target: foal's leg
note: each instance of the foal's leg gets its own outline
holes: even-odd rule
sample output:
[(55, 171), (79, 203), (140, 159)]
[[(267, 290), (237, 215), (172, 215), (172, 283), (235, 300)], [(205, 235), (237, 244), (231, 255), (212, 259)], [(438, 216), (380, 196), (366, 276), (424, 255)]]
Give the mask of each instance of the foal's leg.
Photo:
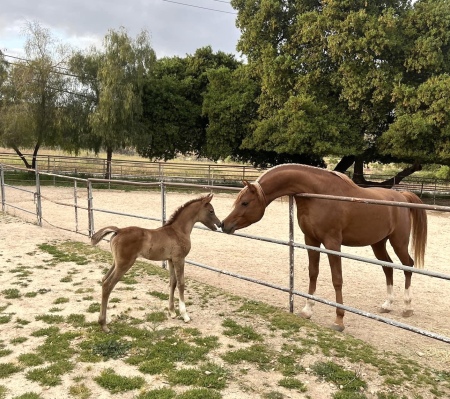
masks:
[[(394, 300), (393, 285), (393, 269), (390, 267), (382, 266), (385, 276), (386, 280), (387, 298), (385, 302), (381, 306), (381, 312), (384, 313), (392, 311), (392, 305)], [(387, 239), (385, 239), (371, 246), (372, 247), (374, 254), (378, 260), (384, 261), (392, 263), (392, 261), (386, 249), (386, 245)]]
[[(316, 291), (317, 277), (318, 279), (319, 272), (320, 252), (311, 250), (308, 250), (309, 268), (309, 283), (308, 294), (314, 295)], [(312, 317), (313, 312), (313, 308), (315, 301), (307, 298), (304, 308), (300, 312), (300, 316), (308, 319)], [(305, 237), (305, 243), (306, 245), (319, 247), (321, 243), (306, 236)]]
[(102, 282), (104, 282), (111, 274), (114, 270), (115, 266), (115, 262), (113, 259), (113, 263), (111, 267), (108, 271), (104, 276), (102, 279)]
[(184, 296), (185, 281), (184, 272), (184, 259), (180, 260), (174, 261), (174, 268), (179, 295), (179, 308), (180, 314), (186, 323), (190, 321), (190, 318), (187, 313), (186, 308)]
[(169, 302), (168, 307), (169, 315), (171, 318), (175, 318), (177, 316), (175, 311), (174, 302), (174, 293), (177, 283), (177, 281), (172, 260), (168, 260), (170, 277), (169, 284)]
[(110, 331), (106, 324), (106, 315), (108, 302), (110, 294), (117, 283), (122, 277), (130, 268), (135, 262), (136, 258), (130, 260), (125, 263), (116, 262), (116, 268), (111, 268), (103, 280), (102, 287), (102, 298), (101, 309), (98, 321), (103, 331), (107, 333)]

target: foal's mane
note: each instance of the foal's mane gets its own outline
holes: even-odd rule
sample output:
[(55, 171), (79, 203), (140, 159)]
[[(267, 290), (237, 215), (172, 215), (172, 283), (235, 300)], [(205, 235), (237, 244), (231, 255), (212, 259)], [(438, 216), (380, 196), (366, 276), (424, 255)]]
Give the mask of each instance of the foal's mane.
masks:
[(183, 210), (193, 203), (201, 201), (208, 196), (206, 195), (189, 201), (177, 208), (170, 217), (164, 224), (164, 226), (170, 225), (171, 224), (176, 220)]

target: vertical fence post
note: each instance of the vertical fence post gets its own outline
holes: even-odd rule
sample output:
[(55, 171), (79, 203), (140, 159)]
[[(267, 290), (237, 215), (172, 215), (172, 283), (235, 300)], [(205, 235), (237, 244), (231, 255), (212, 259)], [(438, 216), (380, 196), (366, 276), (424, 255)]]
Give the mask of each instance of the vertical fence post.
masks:
[(5, 205), (6, 201), (5, 196), (5, 191), (4, 172), (3, 165), (0, 164), (0, 179), (1, 193), (2, 211), (3, 212), (5, 212)]
[(38, 168), (38, 163), (36, 159), (35, 170), (35, 179), (36, 187), (35, 198), (36, 208), (37, 222), (39, 226), (42, 226), (42, 215), (41, 200), (40, 179)]
[[(161, 178), (160, 186), (161, 184), (161, 205), (162, 215), (161, 220), (162, 218), (162, 225), (164, 225), (166, 221), (166, 190), (165, 185), (163, 180)], [(162, 262), (162, 266), (165, 270), (167, 267), (167, 261), (165, 260), (163, 261)]]
[(91, 238), (93, 235), (95, 230), (94, 229), (93, 205), (93, 199), (92, 184), (90, 180), (89, 179), (87, 183), (88, 199), (88, 221), (89, 237)]
[(294, 297), (293, 293), (294, 287), (294, 214), (293, 199), (293, 195), (290, 195), (289, 198), (289, 266), (290, 270), (289, 285), (289, 310), (292, 314), (294, 311)]
[(78, 181), (74, 180), (74, 202), (75, 220), (75, 230), (78, 234), (78, 212), (77, 195), (77, 182)]

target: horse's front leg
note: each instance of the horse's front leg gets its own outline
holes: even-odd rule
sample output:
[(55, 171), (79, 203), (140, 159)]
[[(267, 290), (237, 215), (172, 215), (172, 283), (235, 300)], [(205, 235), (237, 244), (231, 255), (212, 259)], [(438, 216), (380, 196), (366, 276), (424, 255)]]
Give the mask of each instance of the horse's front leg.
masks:
[(186, 323), (190, 321), (190, 318), (187, 313), (184, 296), (185, 283), (184, 270), (184, 259), (179, 259), (181, 260), (174, 261), (174, 268), (179, 295), (179, 308), (180, 314), (183, 319)]
[(170, 277), (169, 284), (169, 299), (168, 308), (169, 316), (172, 318), (176, 318), (176, 313), (174, 303), (174, 293), (177, 283), (176, 276), (174, 270), (174, 266), (172, 260), (168, 260)]
[[(319, 272), (320, 252), (312, 250), (308, 250), (309, 268), (309, 285), (308, 294), (314, 295), (316, 291), (317, 277), (318, 279)], [(304, 308), (300, 312), (300, 316), (308, 319), (312, 317), (313, 312), (313, 308), (315, 301), (307, 298)], [(305, 236), (305, 245), (320, 247), (320, 242), (309, 238), (310, 237)]]
[[(343, 305), (343, 297), (342, 288), (343, 284), (342, 267), (342, 261), (340, 256), (328, 254), (328, 257), (331, 270), (332, 277), (332, 281), (335, 291), (335, 297), (337, 303)], [(336, 318), (332, 328), (337, 331), (343, 331), (345, 328), (343, 320), (345, 314), (344, 310), (340, 308), (336, 308)], [(329, 250), (338, 251), (342, 250), (340, 244), (335, 241), (324, 243), (325, 248)]]

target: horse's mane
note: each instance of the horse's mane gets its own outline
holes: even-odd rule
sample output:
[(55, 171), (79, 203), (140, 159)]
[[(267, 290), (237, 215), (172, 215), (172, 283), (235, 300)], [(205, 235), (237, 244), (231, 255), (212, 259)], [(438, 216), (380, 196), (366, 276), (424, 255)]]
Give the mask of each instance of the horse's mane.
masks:
[[(259, 200), (263, 202), (264, 203), (266, 203), (265, 195), (257, 179), (256, 183), (251, 183), (252, 185), (256, 190), (256, 194)], [(235, 207), (240, 201), (248, 188), (246, 185), (240, 192), (239, 192), (237, 197), (234, 202), (233, 206)]]
[(177, 208), (169, 218), (164, 224), (164, 226), (166, 226), (172, 224), (178, 217), (185, 208), (192, 204), (196, 202), (202, 201), (203, 199), (207, 197), (207, 196), (208, 195), (193, 199), (189, 201)]
[(259, 182), (262, 177), (269, 172), (278, 169), (276, 168), (291, 166), (298, 166), (304, 168), (308, 168), (312, 170), (312, 171), (316, 171), (320, 173), (329, 173), (333, 175), (337, 176), (343, 180), (343, 181), (351, 186), (356, 187), (358, 187), (357, 184), (352, 181), (348, 176), (343, 173), (335, 171), (332, 171), (325, 169), (313, 166), (301, 164), (293, 163), (291, 164), (283, 164), (272, 167), (273, 168), (268, 169), (258, 177), (256, 181)]

